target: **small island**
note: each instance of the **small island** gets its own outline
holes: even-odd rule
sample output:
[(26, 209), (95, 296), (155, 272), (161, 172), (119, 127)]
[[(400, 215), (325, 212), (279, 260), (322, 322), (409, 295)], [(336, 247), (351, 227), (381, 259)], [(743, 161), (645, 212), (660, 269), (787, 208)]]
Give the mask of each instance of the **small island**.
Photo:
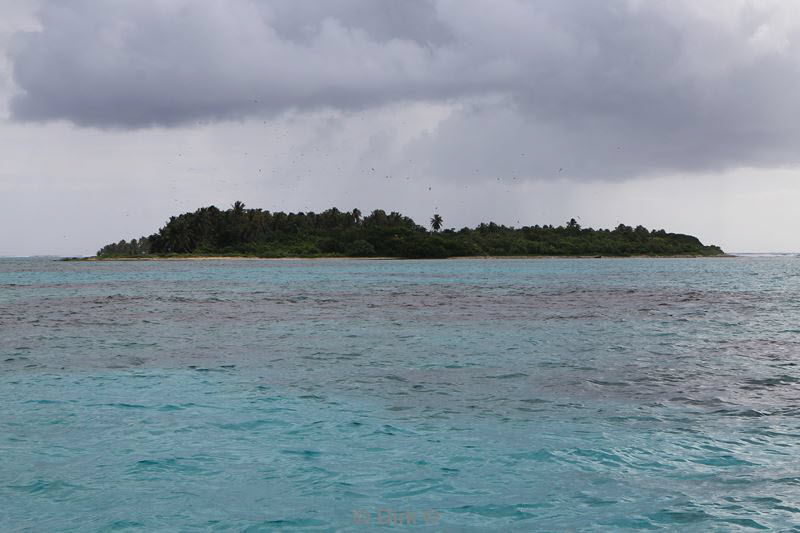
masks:
[(718, 246), (702, 244), (696, 237), (621, 224), (612, 230), (584, 228), (573, 218), (563, 226), (539, 225), (516, 228), (492, 223), (482, 223), (475, 228), (443, 229), (444, 221), (438, 213), (433, 215), (428, 229), (399, 213), (377, 209), (365, 217), (357, 208), (348, 212), (332, 208), (320, 213), (309, 212), (287, 213), (245, 208), (244, 203), (238, 201), (226, 211), (213, 206), (172, 217), (157, 233), (128, 241), (124, 240), (104, 246), (97, 253), (96, 259), (133, 259), (213, 256), (275, 258), (353, 257), (418, 258), (484, 257), (599, 256), (629, 257), (634, 256), (721, 256), (725, 254)]

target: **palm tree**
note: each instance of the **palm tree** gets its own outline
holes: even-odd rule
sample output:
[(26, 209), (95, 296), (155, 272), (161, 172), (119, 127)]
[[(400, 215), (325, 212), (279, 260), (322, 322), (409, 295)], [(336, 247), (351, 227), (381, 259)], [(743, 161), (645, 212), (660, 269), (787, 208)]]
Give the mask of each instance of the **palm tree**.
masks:
[(356, 224), (359, 224), (361, 221), (361, 212), (358, 208), (354, 208), (352, 211), (352, 216)]
[(438, 232), (441, 228), (443, 224), (443, 218), (437, 213), (435, 214), (434, 214), (430, 221), (430, 224), (431, 228), (434, 232)]

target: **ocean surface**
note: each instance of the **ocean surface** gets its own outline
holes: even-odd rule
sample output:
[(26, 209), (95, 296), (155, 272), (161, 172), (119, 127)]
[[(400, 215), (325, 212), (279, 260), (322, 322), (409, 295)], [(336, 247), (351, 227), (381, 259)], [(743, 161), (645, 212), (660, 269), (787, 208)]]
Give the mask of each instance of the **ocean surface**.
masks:
[(671, 531), (800, 530), (800, 257), (753, 257), (725, 259), (627, 259), (380, 261), (363, 260), (60, 262), (49, 259), (0, 259), (0, 531), (443, 531), (464, 532), (664, 530)]

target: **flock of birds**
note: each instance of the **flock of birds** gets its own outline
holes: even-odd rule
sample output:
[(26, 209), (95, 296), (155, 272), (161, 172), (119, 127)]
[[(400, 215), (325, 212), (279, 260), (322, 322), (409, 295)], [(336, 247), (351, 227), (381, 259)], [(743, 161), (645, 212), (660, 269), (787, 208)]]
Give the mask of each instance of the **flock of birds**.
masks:
[[(313, 187), (317, 183), (314, 177), (335, 168), (335, 173), (345, 179), (345, 166), (362, 166), (357, 175), (370, 178), (365, 181), (348, 182), (360, 191), (376, 185), (376, 179), (379, 175), (383, 184), (396, 184), (401, 183), (405, 186), (421, 186), (422, 191), (435, 194), (434, 184), (421, 182), (407, 174), (397, 179), (393, 174), (379, 172), (375, 166), (363, 164), (370, 156), (369, 152), (361, 158), (362, 165), (349, 165), (345, 162), (327, 163), (331, 156), (331, 151), (322, 152), (317, 146), (290, 146), (283, 152), (263, 153), (260, 161), (242, 165), (251, 169), (243, 172), (250, 177), (233, 179), (225, 176), (208, 177), (208, 170), (218, 174), (219, 169), (213, 167), (203, 170), (186, 164), (188, 158), (183, 155), (192, 151), (192, 147), (187, 146), (184, 151), (177, 152), (174, 160), (165, 161), (172, 176), (168, 178), (169, 190), (173, 204), (189, 208), (202, 201), (202, 195), (195, 192), (202, 190), (198, 185), (197, 175), (205, 174), (205, 189), (211, 188), (216, 195), (216, 201), (236, 191), (236, 196), (253, 197), (253, 192), (268, 186), (266, 198), (295, 195), (303, 187)], [(505, 192), (510, 194), (514, 185), (522, 182), (516, 174), (509, 178), (495, 176), (494, 183), (507, 185)], [(275, 133), (275, 144), (285, 143), (290, 137), (287, 129)], [(274, 209), (285, 209), (285, 202), (277, 201), (266, 207)], [(349, 196), (356, 191), (344, 187), (336, 192)], [(464, 191), (468, 191), (478, 180), (462, 185)], [(243, 159), (254, 159), (248, 150), (241, 153)], [(553, 171), (555, 175), (563, 175), (565, 169), (561, 166)], [(409, 159), (405, 165), (413, 171), (414, 161)], [(432, 198), (434, 211), (438, 211), (437, 198)], [(474, 176), (480, 176), (481, 170), (475, 167)], [(519, 158), (525, 158), (527, 153), (521, 152)], [(303, 210), (309, 210), (311, 205), (305, 204)], [(307, 152), (311, 152), (313, 157), (306, 157)], [(458, 202), (463, 205), (467, 202), (463, 199)], [(447, 186), (440, 188), (447, 193)], [(124, 216), (130, 216), (130, 212), (125, 212)]]

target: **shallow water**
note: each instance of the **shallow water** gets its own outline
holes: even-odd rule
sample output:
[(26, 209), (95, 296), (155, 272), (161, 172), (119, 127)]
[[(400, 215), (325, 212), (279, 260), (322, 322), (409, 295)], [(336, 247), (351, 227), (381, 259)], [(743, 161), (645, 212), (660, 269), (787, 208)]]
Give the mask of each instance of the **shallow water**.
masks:
[(0, 259), (0, 530), (371, 531), (385, 529), (444, 531), (614, 531), (627, 528), (686, 531), (788, 530), (800, 523), (800, 258), (364, 261), (184, 261), (75, 263), (38, 259)]

